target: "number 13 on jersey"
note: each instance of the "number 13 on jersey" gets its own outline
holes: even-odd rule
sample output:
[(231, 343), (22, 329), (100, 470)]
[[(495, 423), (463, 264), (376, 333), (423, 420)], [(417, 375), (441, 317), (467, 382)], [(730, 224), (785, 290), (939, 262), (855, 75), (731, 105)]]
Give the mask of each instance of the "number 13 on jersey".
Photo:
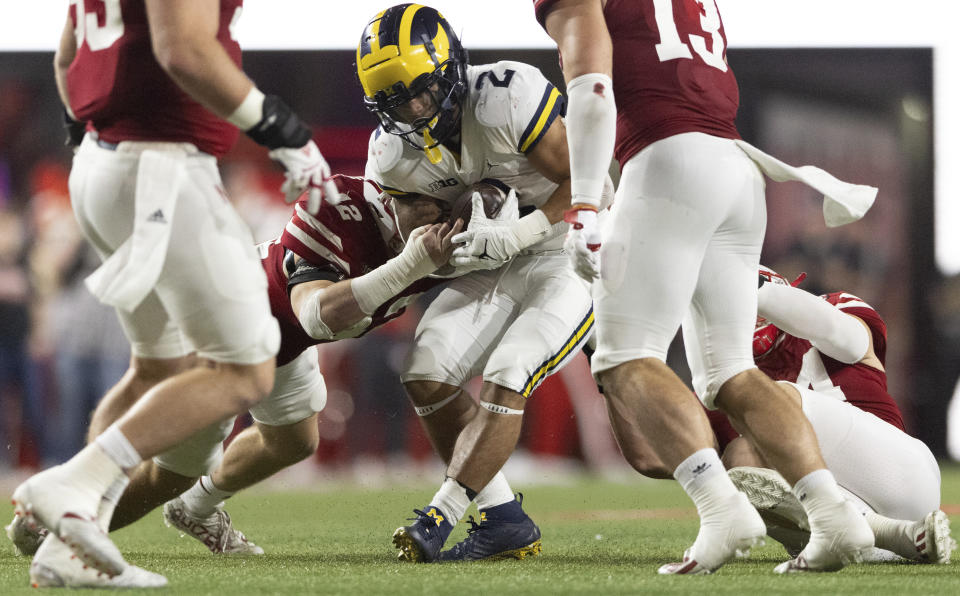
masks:
[(700, 26), (703, 33), (711, 35), (711, 48), (707, 49), (705, 36), (689, 33), (687, 43), (682, 40), (676, 24), (673, 7), (673, 0), (652, 0), (654, 6), (655, 18), (661, 41), (655, 46), (661, 62), (677, 59), (692, 59), (691, 47), (707, 66), (708, 65), (725, 72), (728, 68), (724, 58), (725, 43), (719, 32), (721, 24), (719, 14), (714, 0), (692, 0), (700, 7)]

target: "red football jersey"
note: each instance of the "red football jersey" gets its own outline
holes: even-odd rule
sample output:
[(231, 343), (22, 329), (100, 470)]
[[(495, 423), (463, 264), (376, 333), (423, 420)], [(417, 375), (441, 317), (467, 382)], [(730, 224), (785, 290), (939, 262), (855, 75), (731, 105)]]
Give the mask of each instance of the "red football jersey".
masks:
[[(78, 0), (70, 5), (70, 14), (78, 44), (77, 53), (67, 72), (67, 86), (71, 108), (78, 119), (91, 122), (102, 140), (113, 143), (128, 140), (180, 142), (191, 142), (202, 151), (220, 157), (233, 145), (239, 133), (236, 127), (221, 119), (188, 96), (165, 73), (154, 58), (145, 7), (143, 0), (120, 0), (116, 3), (97, 0)], [(241, 64), (241, 49), (231, 36), (230, 27), (242, 10), (242, 0), (221, 0), (218, 39), (236, 64)]]
[[(740, 138), (735, 123), (739, 94), (736, 79), (726, 60), (726, 40), (723, 25), (714, 0), (607, 0), (603, 11), (613, 46), (612, 78), (618, 115), (615, 155), (621, 165), (646, 146), (660, 139), (686, 132), (701, 132), (725, 138)], [(537, 18), (543, 25), (546, 11), (554, 0), (533, 0)]]
[[(902, 430), (904, 426), (901, 413), (895, 401), (888, 393), (886, 373), (861, 363), (846, 364), (826, 356), (813, 347), (809, 341), (784, 333), (771, 350), (755, 360), (758, 367), (773, 379), (790, 381), (823, 393), (834, 394), (859, 408), (875, 415)], [(881, 363), (885, 365), (886, 343), (886, 325), (878, 313), (870, 306), (859, 298), (849, 293), (835, 292), (821, 297), (848, 314), (858, 317), (866, 323), (871, 333), (875, 352)]]
[[(296, 204), (295, 213), (278, 239), (261, 247), (262, 263), (268, 277), (268, 291), (273, 315), (278, 320), (281, 331), (281, 344), (277, 357), (277, 366), (287, 364), (310, 346), (320, 343), (305, 332), (291, 306), (287, 290), (288, 275), (285, 270), (285, 259), (290, 251), (311, 263), (328, 270), (332, 281), (356, 277), (378, 267), (397, 254), (402, 247), (391, 218), (385, 211), (381, 212), (372, 203), (381, 192), (374, 184), (361, 178), (334, 176), (338, 188), (350, 199), (335, 206), (324, 201), (317, 215), (309, 215), (305, 199)], [(408, 304), (421, 294), (446, 280), (425, 278), (414, 283), (378, 308), (367, 331), (401, 315)]]
[[(756, 364), (761, 370), (773, 379), (793, 382), (825, 394), (831, 394), (863, 410), (873, 414), (901, 430), (905, 430), (900, 409), (887, 390), (886, 373), (861, 363), (846, 364), (828, 357), (812, 346), (809, 341), (782, 332), (773, 347), (763, 355), (756, 358)], [(852, 294), (841, 291), (820, 296), (845, 312), (861, 319), (869, 328), (872, 338), (874, 350), (881, 364), (885, 364), (886, 344), (886, 325), (882, 318), (871, 306)], [(727, 443), (738, 435), (722, 412), (717, 411), (707, 414), (722, 449)]]

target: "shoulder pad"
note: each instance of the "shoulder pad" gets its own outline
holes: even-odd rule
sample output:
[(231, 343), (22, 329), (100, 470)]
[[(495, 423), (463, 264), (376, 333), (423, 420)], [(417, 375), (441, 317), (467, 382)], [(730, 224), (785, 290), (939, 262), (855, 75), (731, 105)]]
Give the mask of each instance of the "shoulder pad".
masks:
[(387, 172), (393, 169), (399, 162), (403, 152), (403, 142), (398, 136), (387, 133), (378, 128), (371, 135), (368, 147), (368, 167), (368, 172), (373, 164), (378, 172)]
[(521, 63), (505, 61), (495, 63), (475, 67), (474, 76), (469, 77), (472, 87), (471, 93), (475, 95), (475, 115), (477, 120), (481, 125), (491, 128), (504, 127), (510, 122), (512, 105), (511, 98), (519, 92), (522, 93), (525, 86), (524, 75), (529, 66)]

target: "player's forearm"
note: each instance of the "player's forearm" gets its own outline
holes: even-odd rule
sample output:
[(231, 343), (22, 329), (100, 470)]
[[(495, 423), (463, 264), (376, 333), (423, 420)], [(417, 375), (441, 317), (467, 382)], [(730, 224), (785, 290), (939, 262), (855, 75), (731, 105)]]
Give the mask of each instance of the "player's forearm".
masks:
[(365, 329), (370, 321), (362, 311), (353, 296), (349, 280), (344, 280), (333, 284), (310, 282), (296, 286), (291, 293), (291, 306), (304, 330), (314, 339), (327, 341), (336, 339), (345, 331), (357, 326), (356, 333), (342, 335), (344, 337), (357, 335)]
[(561, 181), (558, 186), (543, 205), (539, 207), (551, 224), (555, 224), (559, 222), (563, 221), (565, 211), (570, 208), (571, 198), (571, 181), (569, 177)]
[(848, 364), (859, 362), (867, 355), (871, 340), (869, 332), (860, 320), (842, 311), (819, 297), (794, 287), (770, 283), (765, 283), (758, 292), (758, 315), (765, 318), (787, 333), (808, 340), (820, 351), (830, 357)]

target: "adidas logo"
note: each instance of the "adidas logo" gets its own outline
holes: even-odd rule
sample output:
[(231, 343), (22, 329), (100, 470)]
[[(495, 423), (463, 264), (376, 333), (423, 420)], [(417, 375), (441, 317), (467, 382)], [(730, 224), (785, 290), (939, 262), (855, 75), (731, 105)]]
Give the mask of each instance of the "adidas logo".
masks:
[(158, 209), (150, 215), (147, 219), (148, 222), (161, 223), (168, 223), (161, 209)]
[(710, 463), (704, 462), (695, 467), (692, 471), (693, 474), (697, 475), (702, 473), (708, 469), (711, 465)]

